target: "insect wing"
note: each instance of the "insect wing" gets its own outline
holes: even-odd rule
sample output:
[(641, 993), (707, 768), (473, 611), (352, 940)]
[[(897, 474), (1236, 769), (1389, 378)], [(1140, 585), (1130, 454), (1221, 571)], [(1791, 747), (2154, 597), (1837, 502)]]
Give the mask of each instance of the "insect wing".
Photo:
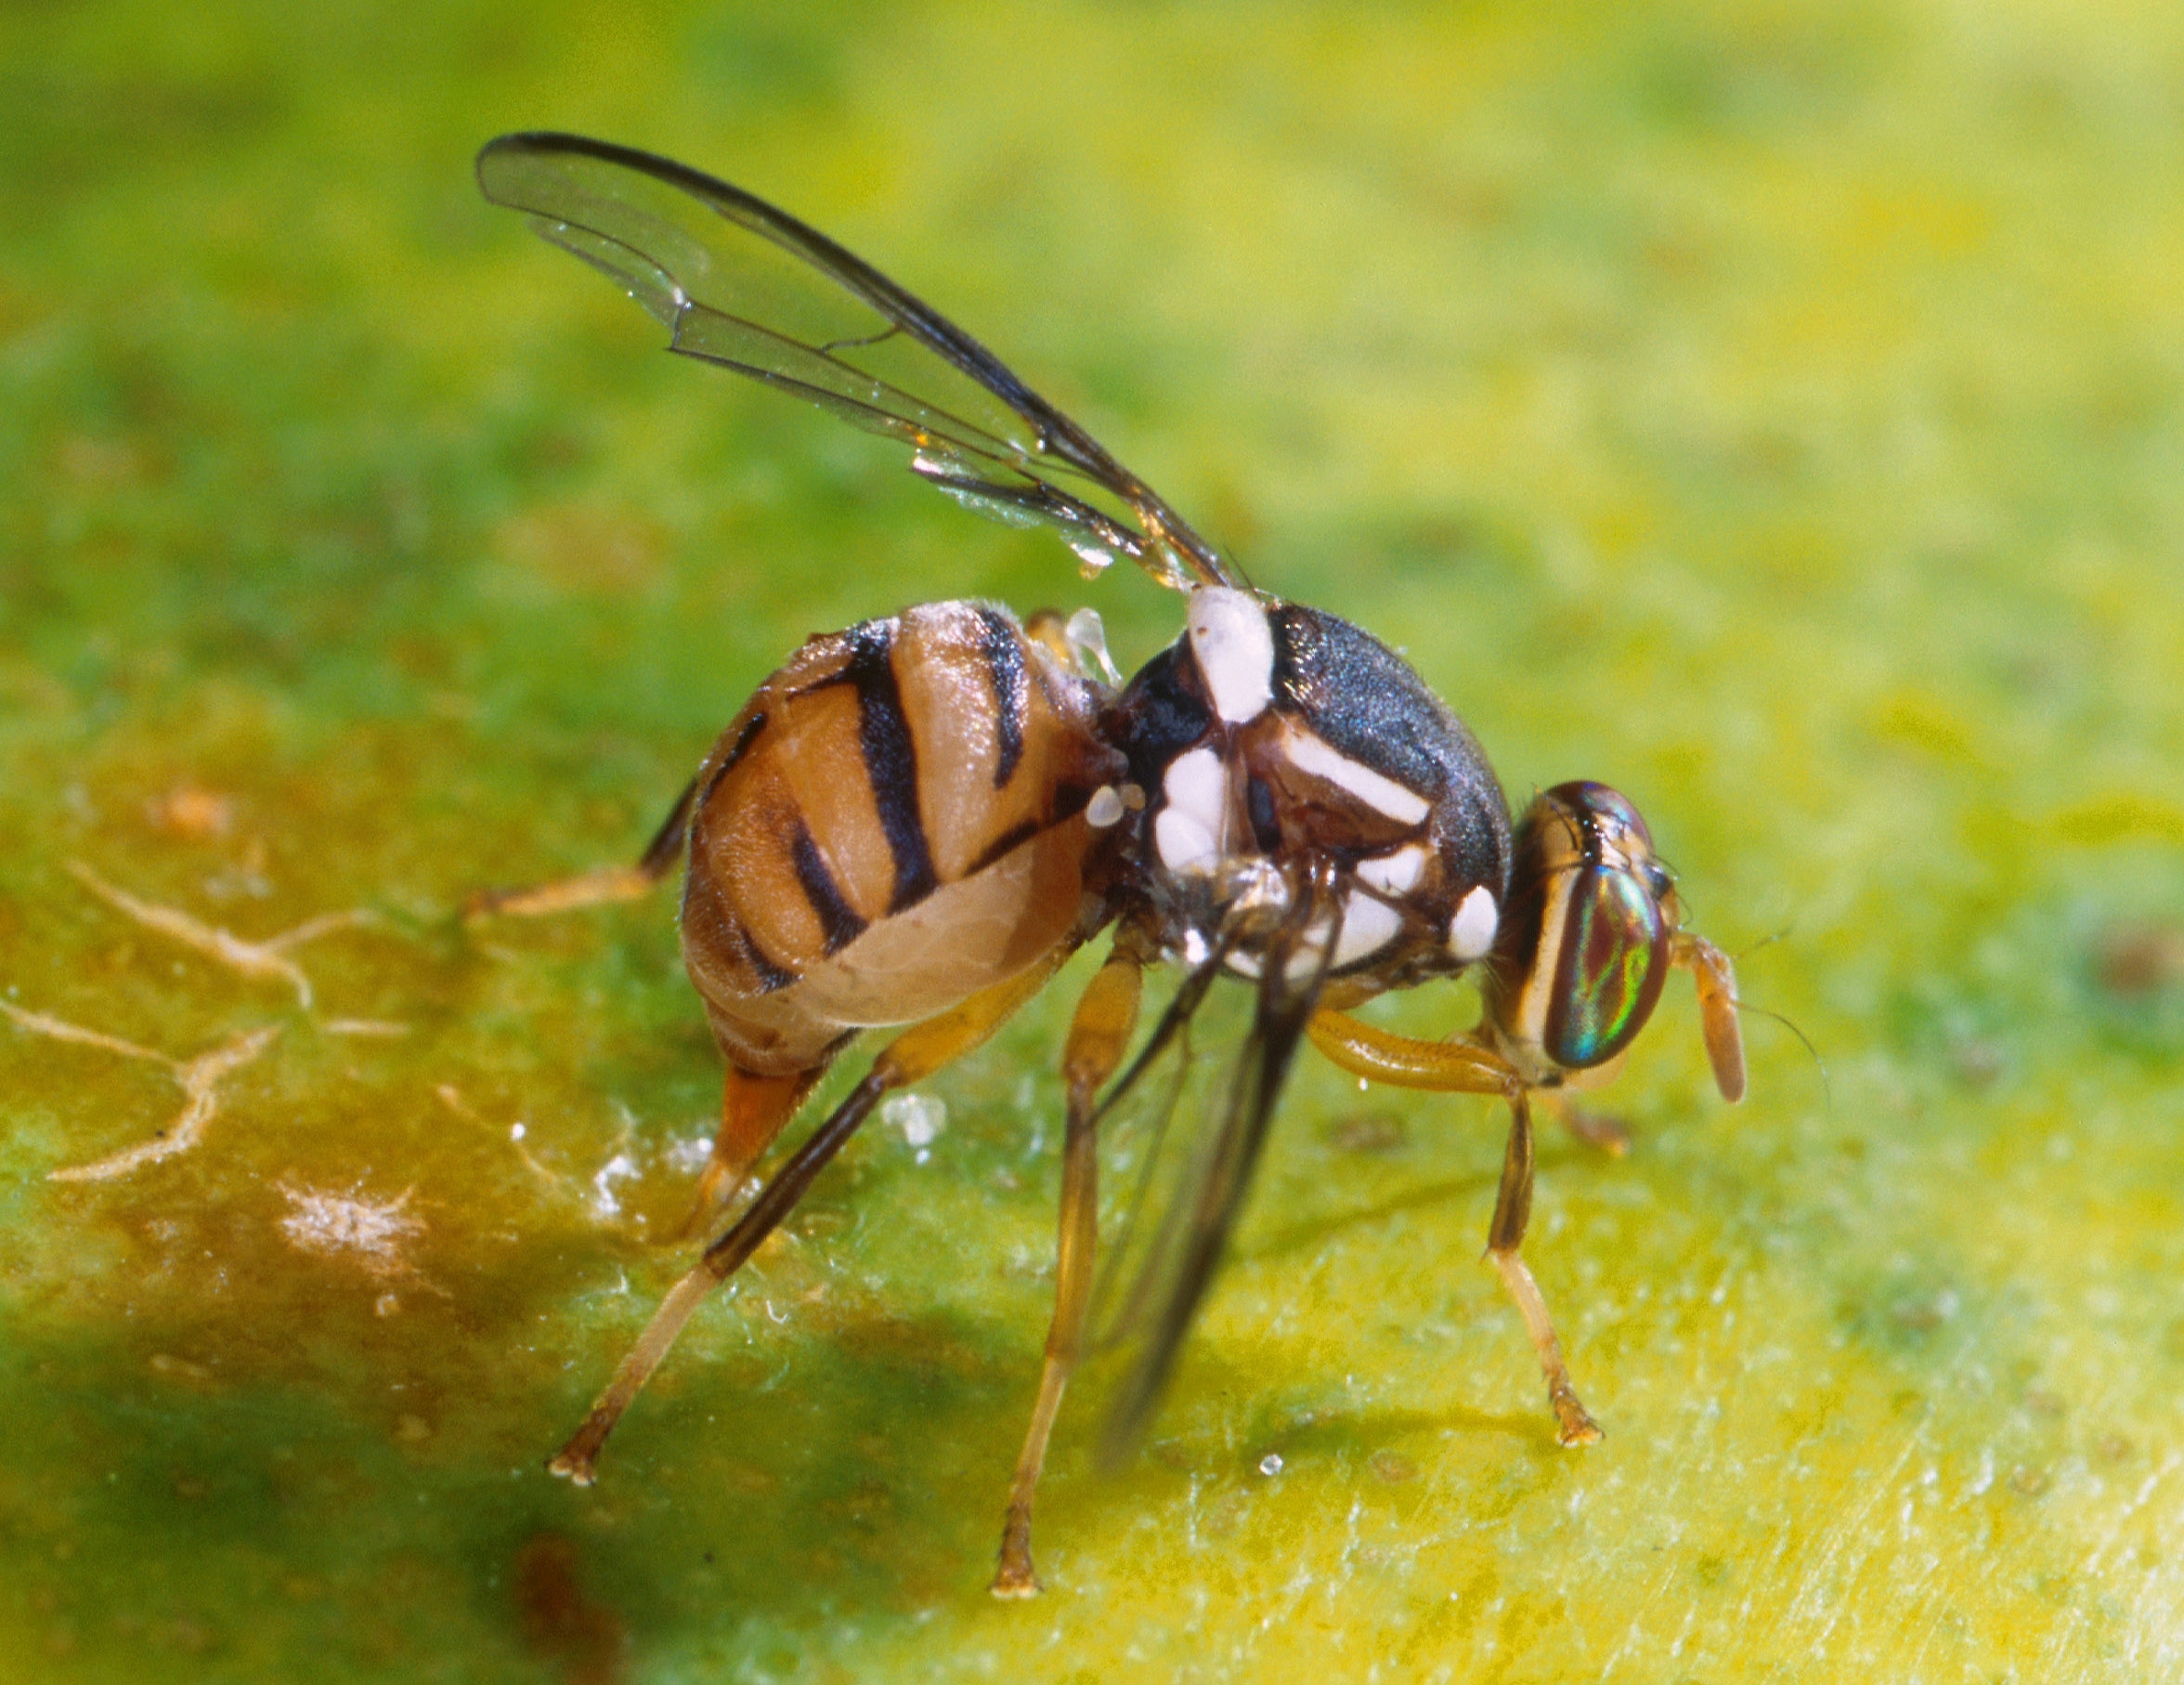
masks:
[(1104, 1248), (1093, 1298), (1096, 1347), (1124, 1344), (1127, 1330), (1143, 1323), (1162, 1272), (1149, 1263), (1164, 1225), (1147, 1214), (1175, 1209), (1178, 1185), (1190, 1174), (1188, 1149), (1167, 1150), (1176, 1116), (1213, 1116), (1208, 1070), (1228, 1069), (1231, 1057), (1206, 1058), (1201, 1050), (1209, 1043), (1231, 1056), (1243, 1040), (1242, 1027), (1228, 1024), (1233, 1002), (1209, 996), (1227, 957), (1225, 949), (1202, 959), (1181, 982), (1137, 1057), (1111, 1085), (1093, 1117), (1104, 1148), (1112, 1150), (1117, 1171), (1130, 1173), (1117, 1234)]
[[(670, 330), (670, 349), (722, 366), (812, 402), (852, 424), (909, 446), (914, 471), (968, 507), (1010, 524), (1053, 525), (1093, 572), (1123, 554), (1176, 590), (1203, 583), (1242, 587), (1242, 576), (1084, 430), (1024, 384), (981, 343), (827, 237), (743, 190), (664, 158), (576, 136), (537, 133), (500, 136), (477, 156), (480, 188), (490, 201), (528, 214), (540, 235), (605, 273)], [(1121, 506), (1102, 509), (1093, 494)]]
[[(1175, 1139), (1164, 1111), (1100, 1295), (1098, 1345), (1124, 1349), (1125, 1367), (1101, 1437), (1100, 1458), (1112, 1467), (1135, 1446), (1151, 1419), (1193, 1319), (1216, 1274), (1248, 1190), (1280, 1095), (1306, 1023), (1318, 1004), (1339, 930), (1338, 917), (1307, 946), (1294, 927), (1265, 951), (1249, 1030), (1207, 1095), (1198, 1140)], [(1145, 1076), (1152, 1059), (1162, 1055), (1188, 1057), (1189, 1021), (1206, 981), (1224, 963), (1225, 948), (1190, 975), (1138, 1059), (1118, 1082), (1103, 1111)], [(1171, 1111), (1179, 1084), (1171, 1078), (1160, 1091)], [(1305, 960), (1306, 976), (1293, 977), (1292, 956)], [(1154, 1157), (1167, 1160), (1164, 1178)]]

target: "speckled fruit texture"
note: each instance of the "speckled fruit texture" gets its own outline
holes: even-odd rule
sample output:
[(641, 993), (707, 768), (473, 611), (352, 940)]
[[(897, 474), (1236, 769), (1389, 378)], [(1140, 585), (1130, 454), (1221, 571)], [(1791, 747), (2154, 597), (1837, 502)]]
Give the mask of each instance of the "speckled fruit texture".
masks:
[[(1425, 6), (170, 5), (119, 1), (0, 9), (0, 1648), (16, 1678), (115, 1679), (2152, 1681), (2184, 1666), (2184, 9), (2038, 1)], [(473, 190), (475, 146), (514, 126), (575, 127), (688, 158), (796, 208), (968, 324), (1281, 593), (1340, 611), (1399, 646), (1478, 732), (1511, 791), (1592, 776), (1634, 797), (1756, 1011), (1748, 1101), (1716, 1100), (1681, 983), (1611, 1095), (1637, 1139), (1626, 1160), (1547, 1135), (1529, 1251), (1606, 1441), (1560, 1451), (1520, 1324), (1480, 1260), (1502, 1123), (1488, 1104), (1372, 1093), (1303, 1063), (1246, 1222), (1144, 1456), (1095, 1471), (1096, 1391), (1071, 1399), (1044, 1489), (1041, 1601), (997, 1605), (983, 1589), (1047, 1313), (1060, 1108), (1053, 1057), (1082, 963), (991, 1046), (854, 1145), (747, 1277), (701, 1313), (583, 1493), (541, 1470), (685, 1255), (669, 1243), (717, 1096), (718, 1062), (677, 962), (670, 901), (473, 931), (455, 914), (469, 890), (630, 858), (747, 691), (806, 634), (937, 595), (1099, 607), (1125, 666), (1175, 635), (1178, 603), (1133, 576), (1084, 584), (1050, 539), (983, 525), (919, 486), (884, 447), (659, 352), (656, 327)], [(1462, 987), (1388, 1004), (1383, 1020), (1441, 1034), (1475, 1010)], [(53, 1178), (140, 1147), (106, 1179)]]

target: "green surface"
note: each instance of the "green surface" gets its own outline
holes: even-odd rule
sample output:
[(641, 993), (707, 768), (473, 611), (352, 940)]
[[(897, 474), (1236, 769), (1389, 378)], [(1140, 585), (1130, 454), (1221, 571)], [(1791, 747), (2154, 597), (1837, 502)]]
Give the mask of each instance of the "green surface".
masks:
[[(0, 992), (9, 1005), (184, 1059), (270, 1027), (195, 1147), (101, 1183), (47, 1181), (175, 1121), (181, 1091), (154, 1063), (0, 1024), (1, 1653), (50, 1678), (2152, 1680), (2184, 1672), (2184, 12), (2000, 0), (1984, 5), (1300, 7), (840, 7), (789, 26), (770, 8), (13, 6), (0, 27)], [(1096, 1399), (1072, 1401), (1043, 1497), (1043, 1601), (997, 1606), (982, 1589), (1046, 1314), (1065, 985), (934, 1091), (948, 1117), (926, 1163), (888, 1126), (857, 1143), (748, 1281), (702, 1315), (583, 1494), (540, 1468), (678, 1265), (668, 1246), (718, 1071), (661, 903), (466, 936), (452, 914), (468, 889), (629, 857), (741, 696), (803, 635), (928, 596), (1098, 605), (1125, 660), (1173, 635), (1176, 602), (1130, 577), (1083, 587), (1057, 544), (979, 524), (917, 486), (881, 447), (657, 353), (653, 325), (474, 195), (468, 158), (495, 131), (544, 124), (608, 134), (718, 169), (815, 219), (984, 336), (1272, 585), (1397, 642), (1481, 734), (1511, 789), (1590, 775), (1633, 796), (1754, 1003), (1788, 1015), (1827, 1059), (1755, 1016), (1752, 1098), (1734, 1112), (1710, 1096), (1689, 992), (1678, 988), (1613, 1095), (1640, 1135), (1624, 1162), (1548, 1139), (1530, 1252), (1606, 1442), (1558, 1451), (1518, 1321), (1478, 1261), (1502, 1126), (1484, 1103), (1373, 1095), (1302, 1067), (1254, 1205), (1147, 1457), (1113, 1479), (1090, 1469)], [(376, 915), (293, 950), (316, 991), (240, 974), (103, 899), (70, 870), (252, 939), (344, 908)], [(1450, 1030), (1472, 1010), (1462, 991), (1400, 1002), (1394, 1021)]]

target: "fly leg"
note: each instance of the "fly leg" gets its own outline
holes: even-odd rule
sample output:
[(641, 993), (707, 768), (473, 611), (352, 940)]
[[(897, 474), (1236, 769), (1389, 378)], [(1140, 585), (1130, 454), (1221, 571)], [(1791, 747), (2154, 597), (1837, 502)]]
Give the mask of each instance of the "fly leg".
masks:
[(977, 993), (952, 1009), (904, 1031), (879, 1053), (867, 1075), (780, 1167), (729, 1231), (712, 1243), (668, 1295), (572, 1438), (548, 1464), (550, 1471), (584, 1486), (592, 1483), (597, 1458), (618, 1419), (663, 1357), (697, 1305), (741, 1265), (800, 1201), (818, 1174), (887, 1094), (923, 1080), (983, 1043), (1043, 986), (1077, 943), (1072, 935), (1016, 978)]
[(1015, 1471), (992, 1592), (998, 1597), (1027, 1598), (1040, 1591), (1031, 1557), (1031, 1515), (1034, 1491), (1065, 1387), (1081, 1353), (1096, 1242), (1097, 1192), (1097, 1137), (1093, 1120), (1098, 1092), (1120, 1063), (1138, 1017), (1143, 958), (1124, 936), (1080, 998), (1062, 1057), (1068, 1104), (1059, 1226), (1056, 1301), (1034, 1409)]
[(1533, 1142), (1528, 1095), (1520, 1085), (1509, 1095), (1513, 1117), (1494, 1215), (1490, 1225), (1488, 1254), (1521, 1312), (1540, 1363), (1558, 1425), (1558, 1441), (1565, 1446), (1594, 1444), (1604, 1436), (1574, 1389), (1552, 1319), (1536, 1282), (1521, 1256), (1521, 1244), (1528, 1221), (1533, 1182)]
[(1563, 1092), (1540, 1090), (1541, 1102), (1574, 1137), (1616, 1158), (1628, 1156), (1632, 1139), (1629, 1126), (1612, 1113), (1599, 1112), (1576, 1105)]
[[(830, 1056), (808, 1070), (767, 1077), (731, 1065), (725, 1077), (720, 1128), (691, 1211), (677, 1236), (683, 1238), (699, 1232), (794, 1115), (832, 1060)], [(694, 780), (684, 790), (635, 865), (599, 870), (570, 878), (517, 889), (479, 891), (464, 908), (467, 920), (497, 915), (535, 917), (643, 897), (671, 873), (682, 857), (697, 783)]]
[(1371, 1081), (1436, 1092), (1499, 1095), (1511, 1106), (1512, 1126), (1486, 1253), (1523, 1316), (1545, 1377), (1562, 1445), (1595, 1444), (1603, 1435), (1576, 1393), (1547, 1306), (1519, 1251), (1529, 1215), (1534, 1167), (1533, 1140), (1527, 1086), (1517, 1069), (1491, 1051), (1462, 1042), (1429, 1042), (1391, 1034), (1338, 1012), (1321, 1009), (1306, 1026), (1309, 1038), (1339, 1068)]
[(538, 917), (600, 904), (641, 899), (670, 874), (682, 858), (696, 784), (695, 780), (684, 790), (635, 865), (604, 868), (566, 879), (514, 889), (476, 891), (464, 904), (466, 922), (495, 915)]

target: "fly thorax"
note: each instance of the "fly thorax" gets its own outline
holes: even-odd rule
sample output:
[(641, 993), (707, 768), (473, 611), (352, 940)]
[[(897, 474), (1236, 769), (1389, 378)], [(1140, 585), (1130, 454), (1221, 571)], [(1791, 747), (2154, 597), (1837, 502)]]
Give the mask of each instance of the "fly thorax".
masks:
[(1105, 726), (1147, 797), (1138, 850), (1143, 891), (1169, 926), (1170, 944), (1186, 956), (1226, 938), (1233, 970), (1256, 977), (1264, 934), (1304, 919), (1298, 964), (1404, 981), (1462, 968), (1492, 948), (1508, 879), (1511, 835), (1500, 788), (1472, 736), (1395, 653), (1354, 626), (1324, 613), (1230, 590), (1204, 587), (1192, 594), (1185, 636), (1145, 666), (1120, 695)]

